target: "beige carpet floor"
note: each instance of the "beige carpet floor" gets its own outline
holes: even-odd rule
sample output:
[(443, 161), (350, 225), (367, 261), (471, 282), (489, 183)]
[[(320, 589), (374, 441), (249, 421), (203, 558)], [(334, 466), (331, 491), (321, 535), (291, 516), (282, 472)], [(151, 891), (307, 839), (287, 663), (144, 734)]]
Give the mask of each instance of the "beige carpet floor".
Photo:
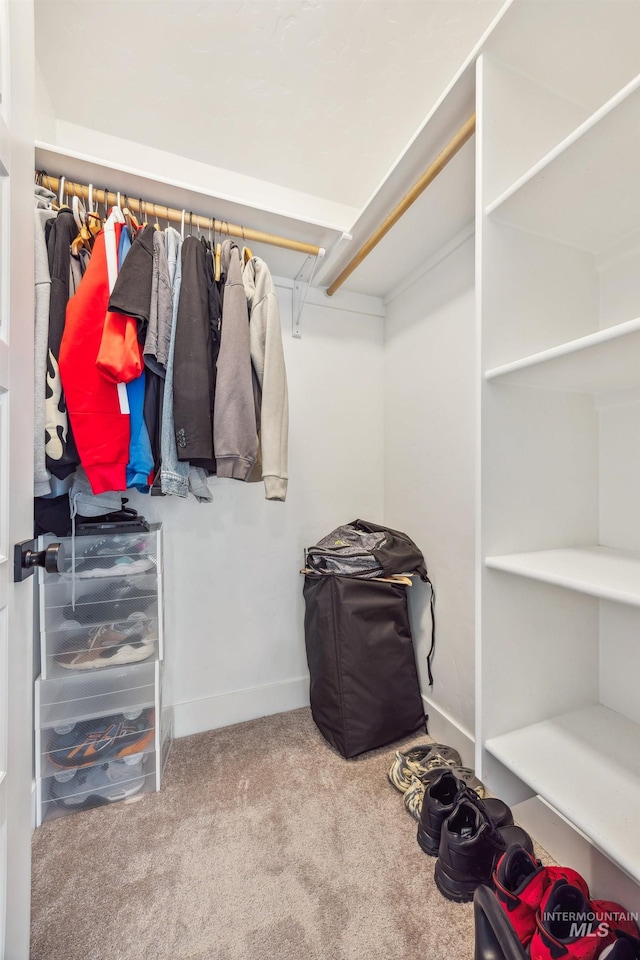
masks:
[(470, 960), (473, 956), (473, 906), (450, 903), (439, 894), (432, 880), (435, 861), (422, 853), (415, 840), (416, 827), (385, 775), (394, 751), (389, 747), (347, 762), (325, 744), (306, 708), (182, 739), (174, 744), (161, 793), (47, 822), (35, 832), (33, 850), (32, 960), (371, 960)]

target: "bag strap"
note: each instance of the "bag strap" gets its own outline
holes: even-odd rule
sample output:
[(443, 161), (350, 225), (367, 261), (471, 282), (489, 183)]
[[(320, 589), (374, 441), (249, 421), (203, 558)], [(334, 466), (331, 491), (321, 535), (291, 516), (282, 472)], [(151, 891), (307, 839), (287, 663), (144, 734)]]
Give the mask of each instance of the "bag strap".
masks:
[(435, 592), (432, 583), (428, 577), (425, 577), (425, 582), (429, 583), (431, 591), (430, 606), (432, 623), (431, 644), (427, 657), (427, 664), (429, 684), (432, 688), (434, 682), (431, 663), (435, 648)]

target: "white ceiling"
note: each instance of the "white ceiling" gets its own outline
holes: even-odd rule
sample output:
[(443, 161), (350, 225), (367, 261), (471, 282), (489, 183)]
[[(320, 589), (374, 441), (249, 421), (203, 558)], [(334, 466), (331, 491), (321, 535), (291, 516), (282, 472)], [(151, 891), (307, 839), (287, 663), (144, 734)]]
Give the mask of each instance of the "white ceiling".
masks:
[(363, 207), (399, 156), (500, 7), (503, 0), (91, 0), (36, 0), (36, 51), (56, 118), (351, 206)]

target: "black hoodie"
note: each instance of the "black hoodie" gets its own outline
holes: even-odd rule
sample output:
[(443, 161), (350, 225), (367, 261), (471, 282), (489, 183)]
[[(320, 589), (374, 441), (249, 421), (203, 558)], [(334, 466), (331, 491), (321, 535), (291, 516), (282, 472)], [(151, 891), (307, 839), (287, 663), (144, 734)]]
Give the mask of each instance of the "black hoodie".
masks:
[(45, 407), (46, 459), (47, 469), (59, 479), (63, 479), (75, 471), (79, 458), (71, 430), (58, 364), (59, 352), (65, 325), (66, 309), (69, 298), (70, 268), (71, 256), (70, 247), (78, 232), (73, 215), (68, 208), (62, 208), (51, 225), (47, 239), (47, 246), (51, 279)]

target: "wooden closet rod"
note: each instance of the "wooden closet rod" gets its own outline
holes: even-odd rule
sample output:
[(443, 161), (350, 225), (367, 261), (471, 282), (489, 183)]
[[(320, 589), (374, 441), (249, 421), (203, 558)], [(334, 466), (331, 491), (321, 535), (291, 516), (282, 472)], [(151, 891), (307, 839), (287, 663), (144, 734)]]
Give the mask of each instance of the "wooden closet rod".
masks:
[(365, 242), (339, 275), (327, 289), (326, 294), (331, 297), (342, 285), (351, 274), (363, 261), (415, 201), (444, 168), (475, 132), (476, 118), (475, 112), (462, 126), (437, 157), (400, 201), (383, 222)]
[[(190, 230), (192, 225), (205, 231), (211, 230), (244, 240), (267, 244), (318, 257), (322, 248), (317, 246), (288, 238), (243, 227), (209, 217), (196, 215), (187, 210), (184, 214), (184, 223)], [(121, 202), (126, 195), (128, 209), (147, 217), (151, 215), (180, 224), (183, 222), (183, 211), (143, 200), (141, 211), (140, 201), (120, 190)], [(89, 196), (89, 186), (65, 180), (64, 193), (69, 197), (77, 196), (86, 201)], [(117, 203), (117, 193), (112, 191), (107, 192), (94, 188), (92, 194), (94, 203), (100, 203), (108, 207)], [(59, 191), (60, 179), (44, 173), (43, 184), (56, 193)]]

